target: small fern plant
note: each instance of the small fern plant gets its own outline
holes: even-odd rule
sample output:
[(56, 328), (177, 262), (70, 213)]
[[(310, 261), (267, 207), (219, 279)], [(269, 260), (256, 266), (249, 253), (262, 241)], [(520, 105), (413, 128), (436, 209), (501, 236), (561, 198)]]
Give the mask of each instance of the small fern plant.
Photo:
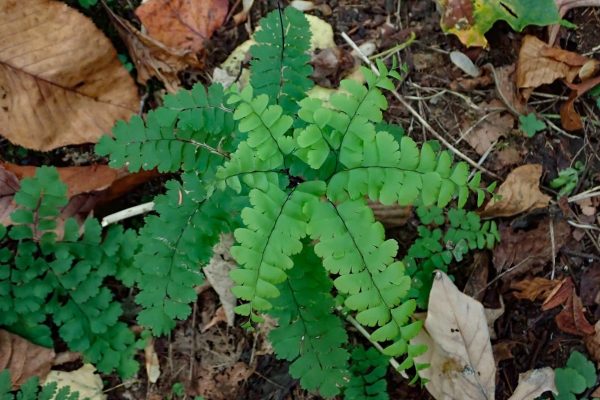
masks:
[(461, 209), (473, 192), (481, 202), (487, 192), (479, 186), (479, 173), (469, 180), (469, 169), (464, 162), (455, 163), (447, 151), (436, 151), (429, 143), (419, 147), (410, 137), (389, 134), (402, 130), (382, 120), (388, 104), (383, 90), (392, 90), (399, 74), (378, 61), (376, 73), (363, 67), (365, 85), (352, 80), (341, 81), (341, 89), (326, 102), (306, 96), (312, 85), (308, 51), (311, 38), (308, 22), (302, 13), (290, 7), (270, 13), (262, 21), (251, 51), (250, 83), (245, 88), (200, 85), (165, 97), (163, 106), (148, 113), (145, 121), (134, 115), (129, 122), (118, 122), (111, 137), (105, 136), (96, 147), (97, 153), (109, 157), (111, 167), (128, 167), (130, 171), (156, 168), (162, 172), (181, 172), (181, 179), (168, 182), (166, 194), (156, 198), (155, 214), (147, 216), (133, 264), (138, 303), (142, 308), (137, 321), (157, 335), (167, 334), (177, 321), (188, 317), (196, 297), (194, 287), (202, 282), (201, 267), (209, 262), (213, 248), (222, 233), (233, 232), (237, 243), (230, 251), (240, 266), (230, 274), (236, 286), (232, 290), (242, 303), (235, 309), (248, 328), (262, 322), (264, 313), (276, 317), (280, 325), (269, 335), (278, 356), (290, 361), (290, 372), (304, 387), (328, 397), (341, 393), (351, 380), (350, 357), (343, 320), (335, 313), (334, 293), (344, 298), (344, 305), (371, 333), (371, 340), (383, 344), (385, 357), (402, 357), (400, 369), (414, 367), (413, 358), (425, 350), (409, 343), (423, 323), (410, 317), (418, 303), (410, 294), (411, 278), (402, 262), (396, 260), (398, 243), (388, 238), (367, 204), (367, 198), (380, 203), (445, 207), (453, 201)]
[(136, 234), (132, 231), (124, 231), (120, 226), (113, 226), (102, 235), (101, 226), (96, 220), (91, 218), (85, 221), (80, 236), (80, 226), (73, 218), (64, 222), (62, 238), (57, 235), (58, 219), (61, 210), (67, 203), (67, 187), (60, 180), (56, 169), (43, 167), (37, 170), (35, 177), (23, 179), (19, 190), (14, 197), (17, 208), (11, 215), (12, 225), (9, 229), (0, 224), (0, 326), (44, 347), (53, 347), (53, 327), (71, 350), (83, 353), (85, 361), (95, 364), (100, 371), (109, 373), (115, 370), (124, 378), (133, 375), (138, 367), (134, 357), (136, 350), (136, 341), (133, 333), (125, 323), (118, 321), (124, 309), (106, 285), (107, 279), (116, 279), (126, 284), (134, 283), (130, 267), (136, 247)]
[(79, 392), (72, 392), (70, 387), (66, 386), (59, 389), (56, 382), (50, 383), (40, 387), (38, 377), (33, 377), (27, 380), (19, 389), (15, 394), (12, 390), (10, 374), (8, 370), (4, 370), (0, 372), (0, 400), (86, 400), (90, 400), (86, 397), (80, 399)]

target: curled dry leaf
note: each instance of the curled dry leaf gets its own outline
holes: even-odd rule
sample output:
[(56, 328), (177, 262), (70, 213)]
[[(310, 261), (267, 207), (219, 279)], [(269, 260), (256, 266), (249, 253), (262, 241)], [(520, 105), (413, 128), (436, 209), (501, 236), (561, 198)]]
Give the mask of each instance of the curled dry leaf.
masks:
[(47, 384), (54, 382), (56, 383), (58, 389), (68, 386), (72, 392), (79, 391), (79, 398), (82, 399), (87, 398), (90, 400), (106, 400), (107, 396), (103, 392), (103, 384), (100, 375), (96, 374), (96, 370), (92, 364), (84, 364), (80, 369), (69, 372), (61, 371), (51, 371), (48, 375), (44, 383)]
[[(576, 53), (549, 46), (535, 36), (527, 35), (523, 40), (519, 54), (517, 66), (516, 77), (517, 87), (521, 90), (534, 89), (542, 85), (551, 83), (558, 79), (564, 79), (568, 82), (572, 82), (578, 75), (582, 67), (592, 59)], [(523, 93), (527, 99), (529, 91)]]
[(208, 281), (218, 295), (224, 310), (228, 326), (233, 326), (235, 317), (234, 309), (236, 305), (236, 299), (231, 290), (234, 284), (228, 273), (238, 265), (230, 254), (230, 249), (233, 244), (233, 237), (230, 233), (221, 236), (220, 242), (214, 248), (214, 253), (208, 265), (202, 269)]
[[(500, 229), (501, 241), (494, 249), (493, 254), (493, 263), (497, 273), (502, 273), (502, 280), (505, 282), (510, 281), (515, 277), (528, 272), (534, 273), (552, 260), (553, 254), (550, 232), (550, 219), (543, 219), (536, 228), (526, 231), (521, 231), (515, 230), (505, 225), (501, 225)], [(558, 252), (568, 239), (571, 231), (570, 227), (565, 221), (559, 220), (553, 221), (554, 235), (554, 243), (555, 251)]]
[(149, 383), (156, 383), (161, 374), (160, 365), (157, 354), (154, 347), (154, 341), (149, 339), (144, 349), (145, 363), (146, 371)]
[(212, 36), (213, 32), (223, 24), (228, 11), (228, 0), (149, 0), (144, 2), (136, 9), (135, 13), (140, 19), (150, 36), (172, 48), (191, 51), (197, 53), (204, 49), (205, 43)]
[(36, 376), (43, 380), (50, 371), (55, 357), (55, 351), (51, 349), (36, 345), (16, 335), (4, 330), (0, 329), (0, 371), (6, 369), (10, 371), (13, 389), (16, 389), (31, 377)]
[(548, 279), (539, 277), (534, 277), (534, 278), (517, 281), (512, 281), (510, 285), (510, 289), (515, 289), (514, 295), (517, 299), (533, 301), (540, 300), (545, 300), (555, 287), (561, 283), (561, 281)]
[(542, 306), (542, 310), (546, 311), (559, 306), (563, 306), (561, 312), (555, 317), (555, 321), (559, 329), (570, 334), (580, 336), (585, 336), (594, 334), (594, 328), (587, 320), (584, 313), (585, 308), (576, 292), (572, 279), (570, 277), (563, 280), (548, 296)]
[(555, 374), (553, 369), (549, 367), (544, 367), (546, 368), (532, 370), (519, 374), (518, 386), (508, 400), (529, 400), (534, 399), (546, 392), (550, 391), (558, 395), (558, 392), (555, 383)]
[(429, 363), (430, 367), (420, 371), (420, 375), (428, 380), (426, 387), (435, 399), (494, 400), (496, 369), (484, 309), (481, 303), (460, 292), (448, 277), (443, 272), (437, 272), (430, 295), (428, 312), (425, 322), (425, 329), (414, 339), (414, 343), (424, 343), (428, 345), (428, 351), (423, 355), (415, 358), (418, 363)]
[(480, 216), (484, 218), (513, 216), (522, 213), (545, 207), (549, 204), (550, 197), (540, 192), (539, 187), (539, 182), (542, 172), (542, 166), (538, 164), (527, 164), (514, 169), (500, 186), (496, 194), (501, 198), (498, 200), (492, 199), (485, 207)]
[(179, 72), (189, 67), (199, 69), (203, 66), (194, 53), (188, 50), (181, 50), (171, 48), (138, 30), (126, 20), (120, 17), (112, 11), (109, 7), (102, 3), (119, 35), (127, 47), (136, 67), (138, 83), (144, 85), (150, 78), (155, 77), (163, 83), (168, 91), (172, 93), (177, 91), (180, 87)]
[(575, 109), (574, 102), (580, 97), (588, 91), (600, 84), (600, 75), (596, 77), (589, 79), (578, 84), (566, 83), (568, 87), (572, 89), (572, 91), (567, 101), (561, 105), (560, 110), (561, 121), (563, 128), (569, 131), (574, 131), (583, 129), (583, 123), (579, 114)]
[(500, 99), (511, 111), (515, 115), (529, 114), (529, 110), (526, 103), (517, 89), (515, 82), (515, 73), (516, 68), (514, 64), (496, 68), (490, 64), (486, 64), (484, 67), (488, 70), (490, 70), (495, 82), (497, 95)]
[(0, 45), (0, 133), (12, 142), (27, 148), (44, 151), (67, 145), (95, 142), (120, 119), (126, 119), (140, 108), (136, 84), (118, 59), (117, 54), (110, 42), (92, 21), (60, 1), (46, 0), (5, 0), (0, 3), (0, 35), (3, 39)]

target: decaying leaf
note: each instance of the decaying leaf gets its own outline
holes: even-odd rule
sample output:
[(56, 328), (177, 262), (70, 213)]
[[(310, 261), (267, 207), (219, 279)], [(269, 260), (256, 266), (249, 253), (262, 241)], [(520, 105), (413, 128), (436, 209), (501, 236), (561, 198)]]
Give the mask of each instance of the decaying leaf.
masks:
[(515, 82), (516, 66), (513, 64), (497, 68), (495, 68), (490, 64), (486, 64), (485, 67), (491, 71), (496, 87), (496, 91), (501, 101), (511, 110), (514, 115), (519, 115), (528, 114), (530, 111), (526, 103), (517, 89)]
[(231, 234), (221, 235), (221, 241), (215, 246), (213, 256), (207, 266), (202, 269), (208, 281), (217, 293), (224, 309), (228, 326), (233, 326), (235, 317), (234, 309), (236, 305), (236, 299), (231, 290), (234, 284), (228, 273), (233, 269), (236, 268), (237, 264), (230, 254), (230, 249), (233, 244), (233, 237)]
[(534, 277), (534, 278), (517, 281), (512, 281), (510, 285), (511, 289), (515, 289), (514, 296), (518, 299), (523, 300), (525, 299), (530, 301), (545, 300), (554, 288), (561, 283), (561, 281), (548, 279), (539, 277)]
[(7, 225), (10, 220), (10, 215), (13, 210), (12, 200), (14, 194), (20, 189), (20, 184), (18, 179), (15, 174), (8, 171), (0, 167), (0, 224)]
[(508, 400), (529, 400), (534, 399), (541, 395), (542, 393), (550, 391), (556, 394), (558, 394), (555, 383), (555, 374), (553, 369), (549, 367), (544, 367), (546, 368), (532, 370), (519, 374), (519, 382), (517, 387), (511, 396)]
[(196, 386), (193, 389), (193, 395), (199, 395), (212, 400), (229, 400), (237, 398), (238, 392), (241, 386), (253, 373), (255, 369), (240, 361), (225, 369), (215, 370), (209, 370), (203, 369), (199, 371), (199, 378), (196, 382)]
[(135, 11), (150, 36), (170, 47), (175, 49), (186, 50), (197, 53), (204, 49), (205, 43), (212, 36), (213, 32), (223, 24), (228, 11), (228, 0), (149, 0), (142, 3)]
[[(550, 262), (553, 256), (553, 252), (550, 231), (550, 219), (543, 219), (536, 228), (526, 231), (516, 230), (504, 225), (500, 225), (500, 234), (503, 240), (494, 248), (493, 255), (493, 263), (497, 273), (503, 273), (502, 278), (503, 281), (510, 281), (515, 277), (528, 272), (534, 273), (545, 265)], [(569, 225), (563, 220), (553, 220), (554, 240), (554, 248), (557, 253), (569, 238), (571, 230)]]
[(118, 59), (117, 54), (110, 42), (92, 21), (60, 1), (48, 0), (5, 0), (0, 3), (0, 35), (3, 39), (0, 45), (0, 133), (13, 143), (32, 149), (45, 151), (66, 145), (96, 142), (100, 136), (109, 131), (118, 119), (127, 119), (140, 108), (136, 84)]
[(156, 383), (161, 374), (160, 365), (157, 354), (154, 347), (154, 341), (149, 339), (144, 349), (145, 363), (146, 371), (149, 383)]
[(589, 306), (600, 305), (600, 262), (595, 262), (587, 267), (582, 273), (580, 281), (580, 293), (583, 304)]
[(488, 282), (489, 270), (489, 256), (487, 252), (477, 252), (473, 254), (473, 263), (468, 280), (463, 291), (465, 294), (481, 302), (484, 298)]
[[(517, 66), (516, 77), (517, 87), (521, 90), (534, 89), (542, 85), (551, 83), (558, 79), (564, 79), (571, 83), (578, 75), (583, 65), (592, 60), (577, 53), (550, 46), (536, 37), (531, 35), (526, 35), (523, 40), (519, 54)], [(525, 99), (530, 92), (524, 92)]]
[(0, 328), (0, 371), (7, 369), (10, 371), (13, 389), (16, 389), (31, 377), (36, 376), (43, 380), (50, 371), (55, 357), (55, 353), (53, 349), (49, 349), (32, 343), (21, 337), (4, 330)]
[(70, 387), (71, 392), (79, 391), (79, 398), (89, 398), (89, 400), (106, 400), (107, 396), (103, 392), (103, 384), (100, 375), (96, 374), (96, 370), (92, 364), (84, 364), (80, 369), (69, 372), (61, 371), (51, 371), (48, 375), (44, 383), (45, 384), (55, 382), (59, 389), (66, 386)]
[(425, 354), (416, 358), (417, 363), (429, 363), (430, 367), (419, 372), (422, 377), (428, 379), (426, 387), (435, 399), (494, 400), (496, 369), (484, 309), (482, 304), (460, 292), (448, 277), (443, 272), (437, 272), (430, 295), (428, 312), (425, 322), (425, 328), (414, 341), (418, 343), (428, 344), (428, 349)]
[(485, 314), (491, 339), (496, 339), (497, 337), (494, 326), (497, 319), (503, 315), (505, 311), (504, 299), (500, 296), (500, 307), (495, 309), (487, 308), (484, 309)]
[(501, 198), (498, 200), (492, 199), (485, 207), (480, 216), (484, 218), (511, 216), (541, 208), (547, 207), (551, 197), (540, 192), (539, 187), (539, 182), (542, 172), (542, 166), (538, 164), (527, 164), (514, 169), (500, 186), (496, 194)]
[[(464, 137), (467, 142), (479, 155), (485, 154), (494, 143), (503, 136), (508, 136), (512, 130), (515, 122), (514, 118), (510, 113), (496, 112), (488, 114), (487, 118), (476, 122), (472, 121), (466, 122), (462, 128), (469, 132)], [(499, 101), (495, 101), (488, 104), (482, 104), (481, 107), (486, 108), (504, 108)], [(477, 125), (472, 125), (477, 122)]]
[(560, 284), (548, 295), (542, 306), (542, 310), (546, 311), (559, 306), (563, 307), (560, 313), (555, 317), (555, 321), (559, 329), (564, 332), (579, 336), (585, 336), (594, 334), (594, 328), (587, 320), (584, 314), (585, 309), (579, 297), (576, 292), (572, 279), (570, 277), (562, 280)]
[(119, 35), (127, 47), (136, 67), (137, 73), (137, 81), (141, 84), (146, 84), (147, 80), (153, 77), (157, 78), (164, 84), (166, 89), (172, 93), (177, 91), (180, 87), (179, 72), (189, 67), (190, 68), (200, 69), (203, 65), (194, 53), (188, 50), (173, 49), (145, 34), (140, 31), (124, 19), (115, 14), (110, 8), (103, 3), (104, 6)]
[(492, 346), (493, 350), (494, 358), (497, 364), (497, 365), (503, 361), (513, 359), (514, 357), (512, 352), (513, 348), (517, 346), (519, 343), (515, 341), (510, 340), (508, 341), (503, 341), (496, 343)]
[(533, 2), (521, 0), (503, 0), (499, 1), (485, 0), (438, 0), (442, 15), (440, 24), (444, 32), (455, 34), (465, 46), (487, 46), (487, 41), (484, 35), (498, 20), (505, 20), (515, 31), (520, 31), (529, 25), (545, 26), (560, 23), (560, 18), (555, 0), (537, 0)]
[(567, 82), (567, 86), (572, 89), (572, 91), (567, 101), (561, 105), (560, 110), (561, 121), (563, 128), (569, 131), (574, 131), (583, 129), (583, 123), (579, 114), (575, 109), (574, 102), (580, 97), (588, 91), (600, 84), (600, 75), (596, 77), (589, 79), (578, 84), (575, 84)]

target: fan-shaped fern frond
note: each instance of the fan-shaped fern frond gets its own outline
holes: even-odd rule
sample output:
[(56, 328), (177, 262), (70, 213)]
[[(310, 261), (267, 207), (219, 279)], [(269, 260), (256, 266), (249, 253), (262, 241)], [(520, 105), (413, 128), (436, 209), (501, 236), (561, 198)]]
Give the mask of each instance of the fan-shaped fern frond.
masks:
[(109, 165), (116, 168), (126, 166), (133, 172), (141, 169), (149, 170), (157, 167), (160, 172), (189, 171), (212, 171), (224, 161), (230, 148), (234, 127), (231, 111), (224, 106), (224, 94), (222, 86), (214, 84), (206, 88), (197, 83), (192, 89), (165, 96), (164, 105), (147, 113), (146, 123), (138, 116), (132, 116), (129, 122), (118, 121), (113, 130), (114, 137), (104, 136), (96, 147), (96, 152), (101, 155), (110, 155)]
[(242, 218), (246, 228), (240, 228), (235, 231), (235, 238), (240, 244), (231, 248), (231, 253), (241, 266), (232, 272), (231, 276), (237, 285), (232, 290), (237, 297), (248, 302), (237, 307), (236, 311), (242, 315), (250, 316), (251, 320), (260, 320), (256, 313), (268, 310), (272, 307), (270, 299), (278, 297), (280, 293), (276, 285), (286, 280), (286, 270), (293, 267), (291, 256), (300, 252), (303, 246), (301, 240), (306, 234), (307, 217), (305, 213), (305, 204), (316, 201), (324, 192), (325, 188), (324, 182), (315, 181), (300, 184), (287, 193), (275, 185), (269, 185), (265, 191), (257, 188), (251, 190), (249, 196), (252, 207), (242, 210)]
[(192, 312), (189, 304), (195, 300), (197, 296), (194, 287), (202, 283), (203, 279), (199, 268), (210, 260), (213, 247), (218, 241), (220, 233), (229, 231), (231, 222), (233, 218), (228, 209), (236, 204), (230, 193), (218, 191), (208, 194), (197, 175), (190, 173), (183, 176), (183, 185), (177, 181), (167, 181), (167, 193), (156, 198), (155, 209), (158, 215), (148, 216), (139, 237), (141, 248), (135, 259), (135, 265), (139, 272), (138, 284), (140, 291), (135, 300), (145, 308), (138, 316), (138, 320), (141, 325), (151, 328), (156, 335), (168, 333), (174, 326), (176, 319), (185, 319)]
[(301, 253), (293, 257), (294, 267), (287, 271), (289, 279), (278, 285), (280, 296), (272, 301), (274, 307), (268, 312), (278, 320), (278, 327), (271, 331), (269, 338), (278, 357), (291, 361), (290, 372), (293, 377), (300, 380), (302, 387), (319, 393), (326, 397), (337, 395), (345, 384), (348, 376), (348, 353), (342, 346), (347, 342), (347, 335), (341, 320), (334, 312), (334, 300), (330, 293), (331, 281), (321, 266), (321, 262), (310, 247), (305, 247)]
[(310, 46), (311, 31), (307, 20), (303, 13), (289, 6), (284, 10), (274, 10), (261, 20), (260, 28), (255, 35), (256, 44), (250, 50), (252, 56), (250, 85), (254, 87), (257, 95), (266, 94), (273, 104), (278, 104), (287, 112), (293, 112), (297, 110), (297, 102), (305, 97), (307, 92), (314, 84), (309, 78), (313, 68), (309, 65), (310, 57), (308, 53)]
[(397, 356), (408, 353), (408, 357), (402, 366), (406, 368), (412, 365), (412, 357), (422, 349), (408, 345), (408, 341), (416, 335), (422, 323), (418, 321), (407, 325), (410, 316), (417, 306), (414, 300), (404, 300), (410, 287), (410, 277), (405, 274), (403, 263), (394, 261), (398, 246), (394, 240), (384, 240), (384, 227), (375, 221), (371, 210), (364, 200), (354, 200), (335, 205), (330, 202), (313, 203), (308, 230), (312, 238), (320, 241), (315, 246), (315, 253), (323, 258), (323, 264), (330, 273), (340, 275), (333, 281), (337, 290), (348, 295), (344, 304), (352, 310), (357, 311), (356, 319), (362, 324), (370, 327), (377, 326), (371, 337), (378, 342), (392, 342), (385, 349), (386, 355)]

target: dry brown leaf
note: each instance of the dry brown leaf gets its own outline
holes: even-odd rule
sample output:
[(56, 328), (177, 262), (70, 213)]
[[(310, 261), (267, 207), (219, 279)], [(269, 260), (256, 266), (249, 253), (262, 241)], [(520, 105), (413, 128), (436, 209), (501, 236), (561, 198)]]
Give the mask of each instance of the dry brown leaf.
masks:
[(496, 309), (486, 308), (484, 310), (488, 327), (489, 333), (492, 340), (496, 339), (497, 337), (494, 326), (495, 325), (495, 321), (503, 315), (505, 311), (505, 305), (502, 297), (500, 295), (500, 307)]
[(566, 303), (572, 292), (574, 288), (573, 280), (569, 277), (560, 281), (558, 285), (550, 292), (542, 305), (542, 310), (546, 311)]
[(468, 280), (463, 291), (467, 295), (481, 302), (485, 296), (489, 273), (489, 257), (487, 252), (476, 252), (473, 256), (473, 267)]
[(508, 400), (529, 400), (534, 399), (541, 395), (542, 393), (550, 391), (558, 395), (558, 392), (555, 383), (555, 374), (553, 369), (549, 367), (544, 367), (546, 368), (532, 370), (519, 374), (518, 386)]
[(147, 343), (144, 349), (145, 363), (146, 371), (149, 383), (156, 383), (161, 374), (160, 365), (157, 354), (154, 347), (154, 341), (150, 339)]
[(512, 349), (518, 345), (519, 343), (515, 341), (503, 341), (493, 345), (493, 352), (495, 361), (497, 365), (503, 361), (513, 359), (514, 357), (513, 352), (512, 354)]
[(538, 187), (540, 178), (542, 173), (542, 166), (538, 164), (527, 164), (514, 169), (500, 186), (496, 194), (501, 197), (498, 201), (493, 200), (489, 202), (480, 214), (483, 217), (489, 217), (510, 216), (540, 208), (546, 207), (550, 199), (550, 196), (545, 195), (539, 191)]
[(572, 90), (567, 101), (561, 105), (560, 110), (561, 121), (563, 128), (569, 131), (574, 131), (583, 129), (583, 123), (579, 114), (575, 109), (574, 103), (577, 99), (600, 83), (600, 75), (596, 77), (589, 79), (578, 84), (566, 83)]
[(587, 349), (592, 358), (596, 363), (599, 369), (600, 367), (600, 321), (597, 321), (594, 327), (594, 333), (588, 336), (584, 339)]
[(232, 269), (236, 268), (237, 264), (230, 254), (230, 249), (234, 242), (232, 234), (221, 235), (220, 242), (214, 248), (214, 253), (208, 265), (202, 269), (208, 281), (217, 293), (224, 309), (228, 326), (233, 326), (235, 317), (234, 309), (236, 305), (236, 299), (231, 290), (234, 284), (229, 274)]
[(203, 333), (207, 331), (221, 322), (225, 322), (228, 323), (227, 317), (225, 312), (225, 308), (221, 305), (216, 311), (214, 315), (210, 321), (202, 328), (201, 332)]
[(521, 164), (523, 158), (520, 152), (516, 148), (512, 147), (507, 147), (499, 150), (500, 151), (495, 152), (493, 160), (495, 161), (496, 168), (499, 169), (516, 165)]
[(539, 182), (542, 172), (542, 166), (538, 164), (528, 164), (519, 167), (510, 172), (506, 179), (500, 186), (496, 194), (502, 198), (496, 200), (492, 199), (480, 213), (481, 217), (486, 218), (511, 216), (541, 208), (547, 207), (551, 197), (540, 192), (539, 187)]
[[(500, 225), (500, 234), (502, 238), (501, 242), (494, 248), (493, 255), (493, 263), (497, 273), (503, 273), (502, 280), (506, 282), (511, 280), (515, 277), (528, 272), (535, 273), (553, 258), (552, 246), (550, 234), (550, 224), (548, 219), (543, 219), (536, 228), (526, 231), (515, 230), (505, 225)], [(559, 220), (553, 221), (554, 233), (554, 243), (555, 251), (558, 252), (568, 239), (571, 231), (570, 227), (565, 221)]]
[(577, 77), (582, 66), (593, 60), (576, 53), (549, 46), (535, 36), (527, 35), (523, 40), (518, 59), (516, 80), (517, 86), (521, 91), (526, 90), (524, 94), (526, 99), (528, 91), (536, 88), (542, 85), (551, 83), (558, 79), (564, 79), (568, 82), (572, 82)]
[(103, 3), (104, 7), (123, 41), (127, 47), (130, 55), (136, 67), (138, 83), (145, 84), (150, 78), (155, 77), (159, 79), (164, 84), (166, 89), (172, 93), (177, 91), (180, 87), (180, 80), (178, 76), (179, 72), (189, 67), (199, 69), (204, 65), (199, 61), (197, 57), (192, 51), (173, 49), (145, 34), (141, 32), (126, 20), (118, 16), (107, 6)]
[(582, 336), (584, 337), (595, 333), (594, 327), (586, 320), (584, 312), (585, 309), (580, 299), (577, 295), (574, 289), (568, 299), (566, 304), (562, 311), (555, 317), (555, 321), (559, 329), (567, 333), (578, 336)]
[(600, 398), (600, 387), (598, 387), (598, 388), (593, 391), (595, 392), (592, 392), (591, 397), (594, 398)]
[[(502, 136), (507, 136), (512, 131), (515, 120), (511, 114), (507, 113), (494, 113), (484, 120), (477, 124), (474, 128), (465, 127), (472, 130), (465, 136), (465, 139), (474, 150), (480, 155), (485, 154), (494, 143)], [(497, 107), (502, 105), (493, 103), (488, 105)]]
[(550, 280), (545, 278), (535, 277), (534, 278), (511, 282), (510, 288), (516, 290), (513, 294), (518, 299), (523, 300), (525, 299), (533, 302), (539, 299), (541, 300), (545, 300), (554, 288), (561, 283), (561, 281), (555, 280)]
[(136, 9), (135, 13), (140, 19), (150, 36), (170, 47), (176, 49), (191, 51), (197, 53), (204, 49), (205, 42), (212, 36), (213, 32), (223, 24), (228, 11), (228, 0), (149, 0), (144, 2)]
[(140, 108), (136, 84), (118, 59), (117, 54), (110, 42), (91, 20), (59, 1), (47, 0), (5, 0), (0, 3), (0, 35), (3, 39), (0, 45), (0, 133), (12, 142), (27, 148), (45, 151), (67, 145), (95, 142), (104, 134), (109, 131), (118, 119), (127, 119)]
[(238, 398), (238, 392), (245, 381), (254, 373), (254, 369), (245, 363), (240, 361), (229, 367), (223, 370), (216, 370), (202, 369), (198, 372), (199, 377), (195, 384), (191, 394), (202, 396), (208, 399), (215, 400), (229, 400)]
[(483, 67), (491, 71), (492, 75), (494, 78), (497, 94), (501, 101), (511, 110), (514, 115), (528, 114), (529, 112), (528, 106), (517, 89), (515, 82), (515, 70), (516, 68), (514, 64), (509, 65), (498, 68), (494, 68), (491, 64), (487, 64)]
[(595, 262), (588, 266), (582, 273), (580, 281), (580, 289), (581, 299), (584, 305), (589, 306), (600, 305), (600, 262)]
[(96, 370), (92, 364), (84, 364), (80, 369), (68, 372), (62, 371), (51, 371), (48, 375), (44, 383), (45, 384), (56, 383), (58, 389), (68, 386), (72, 392), (77, 391), (80, 398), (87, 398), (90, 400), (106, 400), (107, 396), (103, 392), (103, 384), (100, 375), (96, 374)]
[(414, 358), (419, 363), (429, 363), (430, 367), (420, 371), (420, 375), (428, 380), (426, 387), (435, 399), (494, 400), (496, 369), (484, 309), (481, 303), (461, 293), (447, 276), (441, 272), (437, 272), (431, 291), (427, 316), (424, 329), (413, 342), (428, 344), (428, 350), (424, 355)]
[(31, 377), (36, 376), (43, 380), (50, 371), (55, 357), (55, 353), (53, 349), (49, 349), (32, 343), (25, 339), (0, 328), (0, 371), (6, 369), (10, 371), (13, 390), (19, 387)]

